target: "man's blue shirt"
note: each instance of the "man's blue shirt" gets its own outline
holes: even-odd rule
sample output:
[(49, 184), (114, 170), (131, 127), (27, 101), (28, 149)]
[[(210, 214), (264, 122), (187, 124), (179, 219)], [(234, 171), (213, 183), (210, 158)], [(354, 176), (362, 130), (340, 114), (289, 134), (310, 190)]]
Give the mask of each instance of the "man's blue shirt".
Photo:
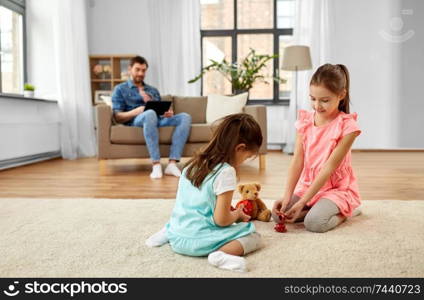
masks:
[[(129, 111), (136, 108), (140, 106), (145, 106), (145, 102), (137, 87), (130, 78), (129, 80), (118, 85), (115, 88), (112, 95), (112, 107), (114, 112), (124, 112)], [(153, 101), (160, 101), (160, 94), (158, 90), (152, 86), (144, 84), (144, 89), (145, 93), (150, 95)]]

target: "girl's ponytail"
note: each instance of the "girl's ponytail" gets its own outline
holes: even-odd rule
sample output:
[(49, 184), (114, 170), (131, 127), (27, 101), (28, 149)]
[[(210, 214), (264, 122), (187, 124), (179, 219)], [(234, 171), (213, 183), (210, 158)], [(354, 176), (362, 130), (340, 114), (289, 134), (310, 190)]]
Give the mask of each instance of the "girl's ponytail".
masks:
[(350, 79), (349, 72), (346, 66), (342, 64), (338, 64), (337, 66), (342, 70), (345, 76), (345, 84), (346, 94), (345, 98), (340, 101), (338, 109), (346, 113), (350, 113), (350, 105), (349, 107), (350, 99)]

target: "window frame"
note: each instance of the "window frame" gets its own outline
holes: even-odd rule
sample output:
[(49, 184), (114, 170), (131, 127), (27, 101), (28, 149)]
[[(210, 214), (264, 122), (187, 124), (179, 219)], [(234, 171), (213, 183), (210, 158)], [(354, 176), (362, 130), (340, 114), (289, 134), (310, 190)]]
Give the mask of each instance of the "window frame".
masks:
[[(28, 77), (27, 76), (27, 43), (26, 20), (26, 0), (0, 0), (0, 6), (2, 6), (13, 11), (14, 12), (20, 14), (22, 17), (22, 40), (23, 38), (22, 44), (23, 50), (22, 48), (23, 61), (22, 59), (23, 65), (22, 71), (23, 73), (23, 86), (27, 81)], [(1, 52), (0, 55), (0, 95), (20, 95), (22, 94), (10, 93), (4, 93), (2, 89), (1, 66)], [(1, 37), (0, 39), (0, 50), (1, 48)]]
[[(237, 49), (238, 45), (237, 36), (240, 34), (273, 34), (273, 54), (279, 54), (279, 40), (280, 36), (293, 36), (293, 28), (277, 28), (277, 0), (273, 0), (273, 27), (264, 29), (237, 29), (237, 0), (233, 0), (234, 10), (234, 25), (233, 23), (234, 29), (200, 29), (201, 43), (201, 65), (203, 69), (203, 39), (206, 37), (231, 37), (232, 49), (232, 62), (237, 62)], [(290, 101), (290, 97), (282, 98), (279, 97), (279, 84), (273, 80), (271, 84), (273, 84), (273, 99), (249, 99), (247, 104), (256, 105), (254, 104), (271, 105), (281, 105), (288, 106)], [(279, 69), (279, 63), (280, 57), (273, 59), (273, 77), (275, 77)], [(203, 96), (203, 77), (201, 83), (201, 93)]]

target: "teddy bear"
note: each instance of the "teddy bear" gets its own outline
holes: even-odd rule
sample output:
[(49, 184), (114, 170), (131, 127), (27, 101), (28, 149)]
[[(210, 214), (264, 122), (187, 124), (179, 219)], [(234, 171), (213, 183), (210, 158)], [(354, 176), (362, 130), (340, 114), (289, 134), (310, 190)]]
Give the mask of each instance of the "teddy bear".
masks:
[(251, 216), (251, 221), (256, 219), (260, 221), (267, 222), (270, 220), (271, 215), (271, 211), (267, 208), (265, 204), (258, 196), (261, 189), (261, 185), (257, 183), (250, 183), (248, 184), (242, 184), (238, 186), (238, 190), (242, 197), (242, 199), (237, 203), (236, 207), (237, 209), (240, 205), (244, 205), (243, 209), (244, 213)]

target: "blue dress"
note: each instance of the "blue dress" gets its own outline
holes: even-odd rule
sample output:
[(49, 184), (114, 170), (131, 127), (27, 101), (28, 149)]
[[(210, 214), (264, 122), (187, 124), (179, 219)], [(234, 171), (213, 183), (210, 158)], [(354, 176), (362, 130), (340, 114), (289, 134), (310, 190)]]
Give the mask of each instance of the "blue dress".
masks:
[(213, 218), (217, 197), (214, 192), (213, 184), (217, 176), (226, 168), (231, 166), (225, 163), (216, 167), (214, 172), (208, 175), (199, 188), (195, 187), (185, 176), (187, 168), (184, 169), (179, 181), (176, 202), (170, 220), (166, 226), (168, 239), (173, 250), (180, 254), (192, 256), (205, 256), (221, 247), (231, 241), (255, 232), (255, 225), (251, 222), (242, 222), (223, 227), (216, 225)]

